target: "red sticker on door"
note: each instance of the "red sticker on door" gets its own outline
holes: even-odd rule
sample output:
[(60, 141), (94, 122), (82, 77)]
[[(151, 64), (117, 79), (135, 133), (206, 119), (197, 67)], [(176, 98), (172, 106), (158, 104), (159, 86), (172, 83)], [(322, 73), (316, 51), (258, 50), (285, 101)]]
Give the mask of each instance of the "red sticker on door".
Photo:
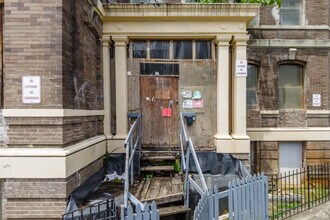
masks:
[(162, 111), (162, 116), (165, 117), (171, 117), (172, 113), (172, 109), (170, 108), (163, 108)]

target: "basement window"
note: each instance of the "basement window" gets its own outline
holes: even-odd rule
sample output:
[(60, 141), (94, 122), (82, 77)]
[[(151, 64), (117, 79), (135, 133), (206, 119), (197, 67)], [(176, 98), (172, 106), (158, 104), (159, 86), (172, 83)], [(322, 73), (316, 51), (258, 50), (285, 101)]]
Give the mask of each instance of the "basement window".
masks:
[(173, 41), (173, 51), (174, 59), (192, 59), (192, 41)]
[(163, 59), (169, 59), (170, 42), (168, 41), (151, 41), (150, 44), (150, 58)]
[(303, 78), (302, 67), (298, 65), (280, 65), (279, 68), (279, 108), (282, 109), (301, 109), (303, 106), (302, 102), (303, 98)]
[(302, 1), (300, 0), (282, 0), (281, 4), (280, 15), (280, 23), (283, 25), (300, 25), (301, 23), (301, 15)]
[(249, 108), (253, 108), (257, 106), (257, 95), (258, 73), (258, 66), (249, 64), (248, 66), (247, 83), (247, 90), (246, 88), (247, 96), (247, 107)]
[(133, 42), (133, 58), (147, 58), (147, 42), (143, 41), (137, 41)]
[(211, 59), (211, 41), (196, 41), (196, 59)]

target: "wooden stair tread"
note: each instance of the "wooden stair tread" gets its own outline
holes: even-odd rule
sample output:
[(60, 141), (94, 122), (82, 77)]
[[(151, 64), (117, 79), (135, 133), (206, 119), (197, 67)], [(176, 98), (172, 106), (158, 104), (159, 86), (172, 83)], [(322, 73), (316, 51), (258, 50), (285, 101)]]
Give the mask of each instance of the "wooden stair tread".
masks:
[(191, 209), (184, 206), (180, 205), (181, 206), (173, 206), (161, 208), (158, 208), (159, 212), (161, 217), (173, 215), (183, 213), (189, 212), (190, 210)]
[(141, 160), (154, 161), (158, 161), (173, 160), (173, 161), (177, 158), (174, 156), (169, 156), (166, 155), (162, 156), (142, 156)]
[(177, 194), (172, 194), (164, 196), (157, 197), (151, 198), (140, 199), (142, 203), (148, 202), (146, 203), (152, 203), (150, 202), (154, 201), (158, 204), (157, 205), (169, 203), (173, 202), (182, 201), (183, 197), (183, 193), (175, 193)]
[(169, 156), (176, 156), (180, 155), (181, 152), (179, 151), (169, 151), (153, 150), (143, 150), (142, 148), (142, 156), (166, 156), (164, 155)]
[(172, 166), (142, 166), (141, 169), (141, 171), (174, 171), (174, 167)]

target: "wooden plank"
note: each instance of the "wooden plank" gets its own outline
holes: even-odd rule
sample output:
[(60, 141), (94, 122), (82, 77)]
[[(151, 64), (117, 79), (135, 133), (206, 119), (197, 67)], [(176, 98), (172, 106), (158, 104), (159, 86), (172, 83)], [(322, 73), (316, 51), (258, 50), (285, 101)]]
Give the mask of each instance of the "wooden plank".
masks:
[(169, 206), (171, 207), (160, 208), (158, 209), (159, 211), (160, 216), (162, 217), (174, 215), (184, 213), (190, 212), (190, 208), (184, 207), (186, 206)]
[(165, 155), (163, 156), (143, 156), (141, 159), (141, 160), (146, 161), (175, 161), (176, 157), (174, 156), (169, 156)]
[(147, 194), (145, 197), (145, 199), (151, 198), (155, 198), (158, 197), (161, 183), (161, 178), (153, 178), (151, 181)]
[(143, 166), (142, 168), (141, 166), (141, 171), (174, 171), (174, 167), (172, 166)]
[(172, 189), (171, 178), (169, 177), (165, 177), (161, 179), (161, 184), (160, 188), (159, 197), (167, 196), (168, 195), (172, 194)]
[[(145, 199), (141, 200), (142, 202), (146, 202), (150, 203), (150, 202), (154, 201), (159, 205), (163, 204), (176, 202), (184, 200), (183, 199), (183, 195), (182, 193), (178, 193), (176, 194), (172, 194), (164, 196), (155, 196), (153, 197), (151, 196)], [(150, 195), (154, 192), (152, 191), (150, 193)], [(156, 188), (155, 191), (157, 192)], [(152, 190), (154, 189), (150, 189)]]
[(172, 189), (172, 193), (174, 194), (183, 192), (182, 179), (180, 176), (178, 177), (173, 177), (171, 181)]
[(150, 180), (146, 180), (143, 184), (143, 189), (141, 193), (139, 199), (140, 197), (140, 200), (144, 199), (146, 197), (151, 181)]

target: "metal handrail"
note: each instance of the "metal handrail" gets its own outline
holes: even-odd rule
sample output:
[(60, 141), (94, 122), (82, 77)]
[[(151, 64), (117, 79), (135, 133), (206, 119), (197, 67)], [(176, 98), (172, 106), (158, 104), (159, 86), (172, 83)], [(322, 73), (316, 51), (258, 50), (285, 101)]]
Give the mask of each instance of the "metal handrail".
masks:
[[(181, 126), (180, 139), (180, 144), (181, 154), (182, 166), (184, 173), (185, 171), (184, 192), (184, 203), (186, 207), (189, 207), (189, 190), (190, 186), (193, 188), (202, 196), (202, 194), (209, 194), (209, 191), (207, 187), (206, 182), (201, 169), (196, 153), (194, 146), (191, 139), (187, 133), (183, 118), (183, 114), (181, 112), (180, 117)], [(197, 170), (199, 178), (200, 178), (201, 186), (189, 176), (189, 169), (190, 155), (192, 155), (192, 157), (195, 163)], [(186, 145), (186, 157), (185, 159), (184, 152), (184, 142)]]
[(143, 115), (139, 114), (136, 119), (136, 120), (131, 127), (126, 139), (124, 143), (124, 147), (126, 148), (125, 169), (125, 175), (124, 196), (124, 207), (127, 208), (128, 204), (128, 200), (129, 200), (135, 205), (140, 204), (142, 208), (143, 206), (144, 205), (129, 192), (129, 185), (133, 185), (134, 181), (134, 157), (137, 152), (138, 154), (139, 159), (138, 166), (138, 172), (140, 175), (140, 167), (141, 149), (141, 145), (142, 121), (142, 116)]

